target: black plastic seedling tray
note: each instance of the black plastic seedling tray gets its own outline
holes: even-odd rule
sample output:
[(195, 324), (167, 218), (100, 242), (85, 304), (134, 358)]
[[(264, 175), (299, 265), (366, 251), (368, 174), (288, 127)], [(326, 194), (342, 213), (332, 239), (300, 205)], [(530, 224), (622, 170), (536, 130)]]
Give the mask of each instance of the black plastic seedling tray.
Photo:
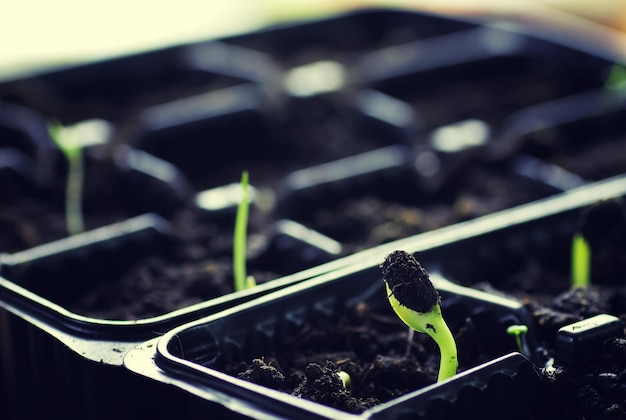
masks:
[[(529, 63), (555, 75), (571, 77), (569, 84), (573, 91), (599, 87), (609, 64), (605, 57), (584, 55), (585, 61), (572, 68), (565, 65), (582, 55), (574, 49), (511, 31), (434, 15), (400, 11), (370, 10), (318, 21), (286, 26), (211, 42), (193, 44), (60, 69), (2, 83), (0, 90), (3, 101), (20, 103), (28, 117), (16, 126), (47, 148), (44, 118), (53, 116), (68, 122), (94, 117), (110, 119), (118, 143), (126, 141), (157, 156), (156, 160), (134, 149), (123, 148), (117, 151), (139, 176), (124, 181), (130, 187), (145, 191), (142, 176), (160, 177), (178, 171), (195, 188), (218, 187), (236, 179), (242, 169), (250, 170), (254, 184), (261, 190), (270, 188), (277, 197), (276, 215), (295, 220), (340, 242), (341, 249), (328, 257), (332, 258), (372, 246), (331, 227), (313, 226), (319, 208), (335, 213), (341, 210), (328, 206), (347, 198), (375, 194), (392, 203), (418, 207), (434, 201), (451, 206), (451, 200), (437, 188), (465, 176), (463, 168), (481, 163), (485, 146), (498, 142), (489, 128), (475, 143), (463, 143), (468, 126), (453, 117), (446, 126), (425, 133), (420, 110), (380, 87), (388, 83), (398, 85), (400, 73), (421, 81), (452, 71), (455, 76), (442, 78), (441, 82), (459, 79), (471, 81), (477, 72), (464, 72), (464, 68), (492, 69), (492, 61)], [(287, 82), (300, 73), (314, 75), (323, 70), (306, 65), (326, 60), (336, 60), (345, 79), (332, 91), (316, 91), (306, 95), (290, 90)], [(333, 117), (341, 134), (324, 140), (333, 146), (327, 154), (312, 161), (298, 139), (315, 131), (320, 114)], [(553, 194), (569, 187), (542, 177), (527, 188), (531, 193), (523, 198), (486, 208), (486, 212)], [(455, 152), (438, 146), (437, 138), (458, 127), (466, 128), (455, 139)], [(420, 51), (433, 51), (422, 59), (408, 55), (403, 64), (389, 59), (412, 49), (412, 42), (420, 42)], [(450, 45), (454, 52), (472, 40), (476, 43), (468, 57), (449, 52), (449, 60), (439, 46)], [(454, 222), (448, 219), (382, 239), (387, 241)], [(47, 108), (33, 90), (23, 89), (30, 84), (45, 86), (48, 95), (57, 99), (49, 102)], [(520, 176), (517, 169), (508, 162), (490, 169), (493, 174)], [(194, 87), (202, 92), (194, 95), (187, 81), (197, 76), (204, 81)], [(169, 178), (162, 185), (178, 191), (181, 181)], [(495, 124), (470, 114), (464, 115), (491, 129)], [(11, 274), (7, 276), (17, 286), (39, 295)], [(441, 170), (425, 173), (424, 162), (430, 160)], [(353, 138), (352, 146), (344, 149), (333, 142)], [(140, 98), (138, 102), (124, 103), (119, 97), (124, 96)], [(160, 158), (177, 166), (169, 169), (156, 161)], [(163, 92), (154, 98), (149, 92), (163, 85)], [(180, 97), (169, 90), (182, 83)], [(338, 30), (346, 35), (338, 45), (335, 35)], [(39, 161), (43, 152), (32, 152), (24, 150)], [(135, 116), (140, 127), (127, 126)], [(102, 106), (88, 105), (100, 98)], [(571, 93), (556, 90), (555, 97)], [(406, 189), (416, 189), (417, 194), (406, 194)], [(459, 219), (475, 216), (471, 211)], [(13, 150), (11, 142), (2, 151)], [(28, 106), (41, 116), (34, 117)], [(103, 322), (93, 322), (98, 329)], [(515, 189), (527, 187), (518, 183)]]
[[(544, 400), (546, 381), (538, 372), (554, 363), (561, 365), (569, 359), (562, 356), (554, 361), (556, 334), (548, 342), (537, 337), (538, 326), (529, 309), (509, 291), (496, 291), (498, 278), (516, 269), (515, 261), (522, 255), (550, 258), (555, 268), (568, 271), (567, 252), (582, 209), (599, 201), (625, 196), (626, 178), (619, 177), (572, 190), (552, 198), (381, 246), (348, 257), (354, 264), (174, 329), (159, 339), (152, 340), (131, 351), (125, 359), (126, 368), (160, 382), (176, 386), (206, 401), (207, 406), (222, 405), (237, 413), (272, 418), (311, 416), (315, 418), (337, 418), (348, 414), (238, 379), (223, 372), (226, 362), (248, 361), (265, 356), (270, 359), (281, 353), (286, 338), (306, 324), (336, 325), (338, 316), (364, 300), (371, 309), (388, 306), (378, 264), (390, 250), (402, 249), (415, 253), (429, 271), (442, 296), (442, 311), (451, 319), (468, 317), (473, 319), (480, 342), (491, 349), (493, 361), (460, 374), (456, 379), (415, 392), (366, 411), (360, 415), (366, 418), (402, 418), (409, 414), (418, 418), (435, 418), (442, 415), (463, 419), (471, 406), (485, 418), (500, 418), (504, 415), (520, 418), (546, 418), (561, 413), (562, 406)], [(586, 348), (601, 345), (599, 340), (621, 335), (618, 326), (607, 328), (598, 324), (598, 333), (588, 333), (585, 344), (567, 347), (568, 358), (581, 359)], [(529, 360), (518, 354), (505, 356), (507, 352), (516, 350), (513, 339), (505, 333), (506, 325), (523, 324), (530, 326), (527, 340)], [(446, 278), (471, 285), (486, 281), (492, 287), (485, 292), (451, 283)], [(512, 404), (519, 408), (513, 414), (509, 411)]]
[[(624, 172), (626, 165), (619, 157), (624, 127), (624, 100), (608, 97), (604, 84), (613, 64), (623, 59), (601, 48), (590, 51), (586, 44), (554, 42), (518, 28), (402, 10), (370, 9), (324, 19), (281, 26), (232, 37), (174, 47), (37, 73), (0, 82), (0, 183), (3, 191), (43, 190), (65, 173), (62, 158), (47, 134), (45, 121), (56, 118), (67, 124), (97, 118), (110, 123), (112, 136), (101, 148), (125, 173), (118, 185), (134, 208), (136, 218), (38, 247), (13, 250), (2, 257), (0, 285), (3, 384), (12, 406), (10, 417), (51, 412), (67, 416), (94, 410), (107, 417), (106, 402), (121, 394), (143, 414), (159, 412), (172, 388), (148, 381), (155, 393), (133, 388), (144, 379), (130, 374), (122, 366), (126, 352), (183, 324), (311, 278), (379, 259), (393, 245), (423, 252), (426, 264), (463, 283), (466, 258), (443, 265), (441, 255), (458, 249), (491, 261), (506, 230), (508, 250), (525, 249), (527, 227), (539, 214), (559, 214), (623, 188), (617, 179), (584, 194), (578, 192), (470, 222), (464, 221), (537, 200)], [(152, 317), (112, 321), (103, 317), (81, 315), (69, 309), (68, 299), (94, 282), (106, 286), (125, 263), (168, 250), (167, 232), (177, 211), (188, 204), (209, 220), (231, 226), (234, 212), (233, 201), (215, 209), (204, 200), (207, 194), (230, 190), (245, 169), (250, 172), (253, 188), (270, 204), (267, 253), (279, 255), (278, 265), (298, 264), (252, 290), (218, 297)], [(557, 156), (561, 146), (595, 155), (589, 144), (613, 151), (615, 165), (605, 169), (590, 159), (583, 168), (568, 164), (582, 160), (574, 155)], [(496, 248), (474, 245), (473, 238), (490, 231)], [(277, 258), (258, 258), (250, 264), (275, 268)], [(70, 370), (74, 375), (56, 387), (49, 384)], [(386, 217), (376, 228), (367, 224), (372, 214)], [(34, 389), (45, 404), (27, 404)], [(351, 208), (358, 212), (346, 221), (338, 219)], [(514, 356), (501, 363), (528, 365)], [(541, 250), (541, 229), (532, 236)], [(176, 393), (187, 411), (185, 393)], [(70, 410), (69, 398), (82, 401)], [(483, 273), (472, 272), (471, 281), (477, 280)]]
[[(155, 346), (145, 346), (143, 355), (130, 352), (126, 364), (130, 369), (143, 373), (142, 363), (155, 361), (157, 367), (176, 385), (181, 378), (186, 383), (182, 387), (210, 401), (225, 404), (235, 411), (256, 416), (331, 418), (348, 417), (347, 413), (316, 404), (239, 380), (219, 372), (225, 359), (235, 361), (280, 354), (282, 344), (288, 336), (309, 323), (335, 323), (340, 315), (358, 302), (366, 302), (372, 311), (387, 307), (384, 289), (377, 267), (364, 270), (340, 270), (334, 273), (289, 289), (229, 310), (215, 317), (197, 321), (173, 330), (159, 340), (156, 357), (152, 356)], [(495, 352), (494, 361), (473, 369), (441, 385), (412, 393), (405, 404), (393, 400), (361, 415), (365, 417), (398, 418), (398, 413), (417, 415), (421, 418), (433, 418), (445, 412), (455, 418), (461, 418), (465, 411), (454, 405), (459, 393), (477, 393), (475, 402), (489, 400), (484, 395), (501, 393), (506, 395), (515, 390), (516, 397), (533, 399), (542, 383), (531, 362), (519, 355), (498, 356), (515, 349), (505, 331), (507, 326), (515, 324), (527, 324), (530, 320), (521, 303), (493, 296), (454, 285), (439, 276), (433, 276), (432, 280), (442, 295), (442, 309), (449, 319), (473, 319), (477, 330), (486, 333), (480, 338), (482, 344), (490, 346)], [(485, 413), (504, 413), (507, 406), (506, 401), (500, 401), (501, 405), (485, 409)], [(510, 389), (490, 390), (490, 386), (510, 386)]]
[[(70, 347), (86, 345), (80, 339), (88, 340), (87, 348), (92, 347), (92, 353), (81, 348), (80, 353), (87, 358), (120, 365), (124, 349), (192, 318), (220, 310), (312, 275), (317, 269), (304, 270), (273, 283), (260, 285), (253, 289), (226, 296), (166, 314), (138, 320), (110, 320), (81, 315), (67, 309), (72, 301), (97, 283), (106, 283), (126, 267), (149, 255), (159, 255), (168, 251), (167, 220), (155, 214), (147, 214), (118, 223), (90, 231), (78, 236), (57, 241), (21, 252), (1, 255), (3, 277), (16, 281), (2, 280), (8, 294), (2, 298), (11, 306), (43, 316), (50, 322), (50, 329), (76, 335), (76, 339), (66, 343)], [(280, 240), (288, 240), (294, 252), (285, 256), (293, 258), (301, 257), (301, 253), (315, 253), (313, 246), (291, 233), (294, 229), (286, 229), (278, 235)], [(105, 357), (103, 350), (110, 346), (117, 349)], [(93, 340), (101, 341), (105, 345), (98, 350)], [(125, 341), (129, 341), (124, 347), (120, 344)], [(93, 283), (86, 284), (86, 278)]]
[[(166, 253), (168, 249), (167, 220), (155, 214), (147, 214), (110, 225), (73, 237), (53, 242), (21, 252), (2, 255), (0, 284), (3, 289), (1, 300), (4, 310), (1, 317), (4, 350), (1, 357), (3, 377), (11, 402), (9, 406), (17, 416), (34, 416), (53, 413), (53, 417), (79, 416), (81, 412), (97, 410), (104, 416), (113, 415), (118, 410), (108, 411), (106, 404), (112, 397), (123, 406), (133, 405), (131, 412), (141, 416), (154, 410), (156, 416), (163, 411), (149, 404), (154, 395), (167, 395), (168, 401), (175, 401), (177, 393), (160, 387), (143, 387), (122, 367), (125, 354), (134, 347), (153, 337), (158, 337), (177, 325), (211, 314), (300, 281), (317, 273), (315, 268), (304, 270), (241, 292), (233, 293), (185, 307), (165, 314), (137, 320), (113, 320), (82, 315), (66, 308), (75, 295), (79, 295), (96, 283), (105, 285), (122, 270), (148, 256)], [(295, 262), (305, 254), (324, 252), (303, 239), (290, 228), (277, 229), (277, 240), (290, 248), (283, 255)], [(26, 405), (34, 391), (42, 404)], [(278, 228), (295, 222), (282, 221)], [(68, 398), (76, 399), (79, 403), (69, 404)], [(58, 377), (65, 379), (57, 384)]]

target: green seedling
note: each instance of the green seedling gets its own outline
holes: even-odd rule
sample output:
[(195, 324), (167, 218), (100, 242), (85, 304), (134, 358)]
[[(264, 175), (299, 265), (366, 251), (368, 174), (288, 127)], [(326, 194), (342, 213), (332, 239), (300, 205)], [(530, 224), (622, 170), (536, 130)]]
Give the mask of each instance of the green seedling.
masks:
[(621, 98), (626, 95), (626, 68), (622, 65), (618, 64), (614, 64), (611, 69), (607, 78), (604, 85), (604, 89), (617, 94)]
[(618, 104), (626, 98), (626, 66), (619, 64), (613, 64), (604, 83), (599, 105), (602, 108), (612, 108), (620, 105)]
[(507, 334), (514, 336), (519, 352), (524, 355), (528, 357), (528, 352), (526, 351), (527, 347), (525, 341), (525, 336), (528, 331), (528, 327), (525, 325), (512, 325), (506, 328)]
[(342, 382), (344, 387), (347, 391), (351, 391), (351, 378), (349, 374), (347, 372), (343, 371), (338, 371), (337, 374)]
[(584, 209), (579, 222), (579, 226), (572, 239), (571, 250), (571, 281), (572, 287), (588, 287), (591, 283), (592, 248), (597, 247), (624, 221), (624, 210), (622, 201), (619, 199), (603, 200), (595, 204)]
[(78, 137), (76, 127), (63, 127), (59, 122), (53, 122), (48, 125), (48, 129), (51, 137), (65, 156), (68, 163), (68, 171), (66, 183), (65, 209), (66, 225), (69, 236), (78, 234), (84, 231), (84, 225), (82, 209), (82, 196), (84, 176), (83, 151)]
[(385, 259), (381, 266), (388, 299), (395, 312), (402, 321), (415, 331), (427, 334), (435, 341), (440, 350), (440, 366), (438, 376), (438, 383), (455, 375), (458, 367), (457, 347), (453, 336), (442, 316), (440, 304), (440, 295), (434, 287), (426, 271), (412, 255), (404, 251), (393, 251)]
[(581, 232), (576, 232), (572, 238), (571, 253), (571, 281), (572, 287), (588, 287), (590, 283), (591, 273), (591, 248), (588, 241)]
[(239, 291), (254, 287), (256, 286), (256, 282), (253, 276), (247, 276), (246, 272), (247, 248), (247, 231), (249, 207), (249, 203), (248, 180), (249, 176), (247, 171), (243, 171), (241, 179), (241, 198), (237, 210), (234, 233), (233, 248), (233, 269), (234, 275), (235, 291)]

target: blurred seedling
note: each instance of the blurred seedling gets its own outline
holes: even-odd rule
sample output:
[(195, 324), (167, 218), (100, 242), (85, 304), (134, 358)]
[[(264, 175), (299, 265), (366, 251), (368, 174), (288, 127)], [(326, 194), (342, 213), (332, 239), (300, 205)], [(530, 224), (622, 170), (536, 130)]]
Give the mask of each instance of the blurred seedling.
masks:
[(80, 140), (79, 131), (76, 126), (63, 127), (59, 122), (52, 122), (47, 126), (51, 137), (65, 156), (68, 164), (68, 170), (66, 183), (65, 206), (65, 211), (66, 227), (69, 235), (75, 235), (84, 232), (84, 222), (82, 208), (82, 200), (84, 177), (83, 149)]
[(510, 325), (506, 330), (507, 334), (514, 336), (519, 352), (526, 357), (530, 356), (526, 342), (526, 338), (525, 337), (528, 331), (528, 327), (525, 325)]
[(572, 239), (571, 250), (571, 283), (572, 287), (587, 287), (591, 284), (592, 258), (592, 249), (597, 247), (624, 221), (624, 207), (621, 199), (613, 199), (602, 201), (584, 209), (579, 222), (579, 226)]
[(253, 276), (247, 275), (247, 233), (248, 217), (250, 201), (248, 188), (249, 180), (249, 176), (247, 171), (243, 171), (240, 183), (241, 187), (241, 197), (237, 209), (235, 224), (233, 246), (233, 267), (235, 291), (242, 291), (256, 286), (256, 282)]

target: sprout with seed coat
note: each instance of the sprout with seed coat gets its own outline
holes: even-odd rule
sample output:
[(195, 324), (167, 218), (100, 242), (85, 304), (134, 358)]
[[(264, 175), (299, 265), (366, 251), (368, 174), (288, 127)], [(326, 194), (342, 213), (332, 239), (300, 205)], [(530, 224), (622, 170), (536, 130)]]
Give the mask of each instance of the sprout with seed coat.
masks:
[(439, 294), (432, 284), (427, 272), (412, 255), (404, 251), (393, 251), (385, 259), (381, 266), (389, 302), (400, 319), (410, 327), (419, 332), (428, 334), (437, 344), (440, 350), (440, 367), (438, 377), (438, 383), (455, 375), (458, 367), (457, 348), (453, 335), (442, 317)]

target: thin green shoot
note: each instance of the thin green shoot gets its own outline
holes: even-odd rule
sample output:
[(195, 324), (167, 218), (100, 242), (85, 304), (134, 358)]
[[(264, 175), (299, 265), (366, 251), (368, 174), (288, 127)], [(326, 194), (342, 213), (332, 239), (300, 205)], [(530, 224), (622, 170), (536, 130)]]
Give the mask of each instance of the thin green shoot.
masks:
[(235, 225), (233, 245), (233, 267), (235, 291), (242, 291), (256, 286), (256, 282), (253, 276), (248, 276), (246, 271), (247, 257), (247, 231), (249, 208), (249, 193), (248, 188), (249, 180), (249, 176), (247, 171), (243, 171), (241, 179), (241, 196), (237, 210)]
[(65, 206), (65, 211), (66, 227), (69, 235), (75, 235), (84, 232), (84, 224), (82, 208), (82, 197), (84, 178), (83, 150), (77, 135), (77, 130), (75, 126), (63, 127), (59, 122), (53, 122), (48, 124), (48, 129), (51, 137), (57, 145), (64, 155), (68, 163), (68, 170), (66, 183)]
[(588, 242), (582, 233), (578, 232), (573, 236), (571, 248), (571, 282), (573, 287), (589, 287), (591, 280), (591, 248)]
[(618, 234), (620, 228), (626, 219), (624, 204), (622, 198), (614, 198), (599, 201), (582, 209), (575, 232), (572, 238), (571, 246), (570, 279), (572, 288), (590, 287), (593, 279), (592, 277), (594, 252), (604, 247), (609, 246), (611, 238)]
[(524, 355), (528, 357), (527, 350), (526, 352), (527, 347), (525, 341), (525, 336), (528, 331), (528, 327), (525, 325), (512, 325), (506, 328), (507, 334), (514, 336), (519, 352)]

